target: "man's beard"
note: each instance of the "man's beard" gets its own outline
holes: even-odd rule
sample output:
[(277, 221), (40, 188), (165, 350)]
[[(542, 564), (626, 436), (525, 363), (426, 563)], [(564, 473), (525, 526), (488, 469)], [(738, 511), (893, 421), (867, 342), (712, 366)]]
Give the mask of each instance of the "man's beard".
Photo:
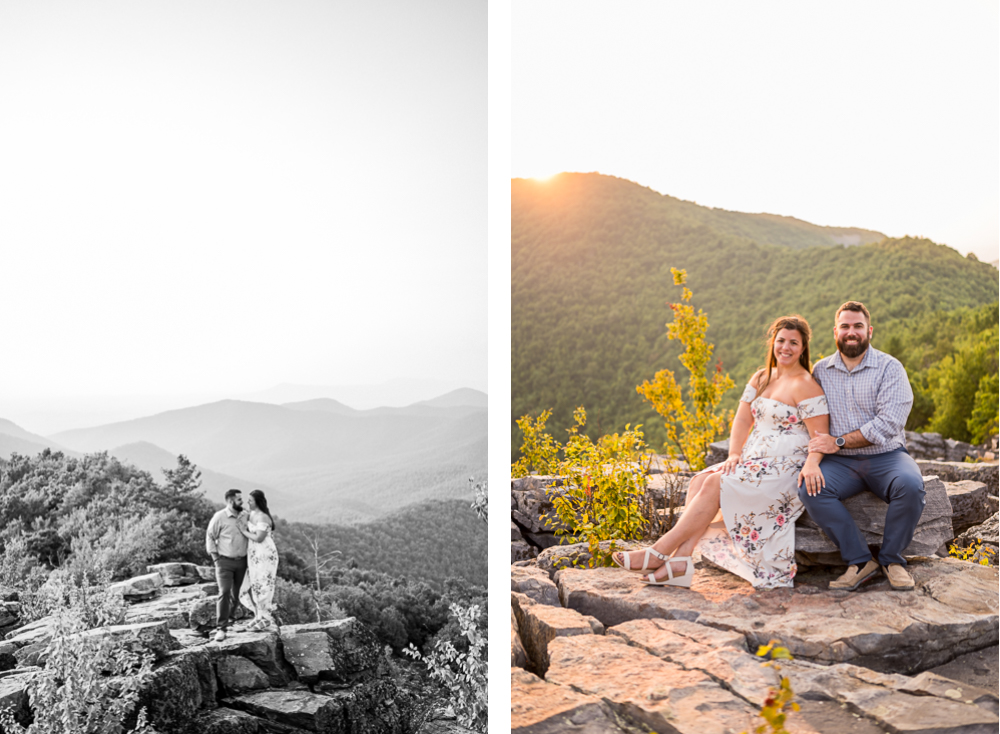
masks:
[(870, 339), (866, 336), (856, 342), (847, 342), (846, 337), (842, 339), (838, 339), (837, 344), (839, 350), (845, 357), (853, 359), (863, 354), (870, 344)]

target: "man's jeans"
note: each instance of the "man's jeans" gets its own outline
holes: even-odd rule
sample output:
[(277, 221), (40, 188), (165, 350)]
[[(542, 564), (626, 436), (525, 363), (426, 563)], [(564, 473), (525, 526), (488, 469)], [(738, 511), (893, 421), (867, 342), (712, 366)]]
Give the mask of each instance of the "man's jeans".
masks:
[(245, 556), (240, 558), (231, 558), (220, 556), (215, 563), (215, 567), (219, 594), (217, 602), (217, 626), (221, 629), (225, 630), (231, 622), (234, 622), (233, 616), (239, 604), (239, 595), (247, 570), (247, 560)]
[(825, 456), (820, 465), (827, 486), (817, 495), (809, 497), (804, 484), (799, 487), (799, 495), (810, 517), (839, 548), (845, 564), (862, 566), (872, 558), (868, 545), (843, 502), (847, 499), (867, 489), (888, 504), (883, 540), (878, 560), (881, 565), (898, 564), (906, 566), (902, 553), (911, 541), (925, 505), (924, 481), (916, 463), (904, 449), (900, 448), (883, 454), (848, 456), (837, 454)]

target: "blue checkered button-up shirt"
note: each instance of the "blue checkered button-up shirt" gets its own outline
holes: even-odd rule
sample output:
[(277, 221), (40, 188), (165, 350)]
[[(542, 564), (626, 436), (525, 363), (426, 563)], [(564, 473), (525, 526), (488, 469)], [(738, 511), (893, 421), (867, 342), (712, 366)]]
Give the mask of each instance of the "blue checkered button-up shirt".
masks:
[(857, 430), (873, 445), (855, 449), (841, 449), (838, 453), (846, 455), (872, 455), (884, 453), (905, 446), (904, 427), (914, 399), (905, 369), (897, 359), (869, 346), (861, 362), (849, 373), (839, 352), (821, 360), (814, 366), (813, 377), (824, 390), (830, 408), (830, 435), (842, 436)]

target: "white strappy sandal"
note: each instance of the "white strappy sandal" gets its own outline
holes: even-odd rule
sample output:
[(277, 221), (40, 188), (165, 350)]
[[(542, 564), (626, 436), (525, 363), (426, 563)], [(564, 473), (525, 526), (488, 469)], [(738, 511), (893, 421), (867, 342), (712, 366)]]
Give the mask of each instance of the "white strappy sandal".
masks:
[[(661, 580), (656, 579), (654, 573), (649, 574), (642, 579), (644, 584), (656, 586), (675, 586), (679, 587), (690, 588), (694, 571), (694, 565), (692, 557), (673, 557), (666, 560), (665, 564), (668, 572), (668, 578)], [(686, 562), (685, 573), (679, 576), (675, 576), (671, 566), (673, 561), (682, 561)]]
[(655, 570), (649, 565), (650, 556), (653, 556), (666, 562), (668, 557), (656, 551), (650, 546), (645, 549), (645, 554), (643, 559), (642, 566), (634, 568), (630, 567), (630, 562), (629, 551), (617, 551), (622, 554), (623, 562), (619, 562), (615, 557), (615, 554), (612, 554), (611, 558), (614, 563), (625, 570), (637, 572)]

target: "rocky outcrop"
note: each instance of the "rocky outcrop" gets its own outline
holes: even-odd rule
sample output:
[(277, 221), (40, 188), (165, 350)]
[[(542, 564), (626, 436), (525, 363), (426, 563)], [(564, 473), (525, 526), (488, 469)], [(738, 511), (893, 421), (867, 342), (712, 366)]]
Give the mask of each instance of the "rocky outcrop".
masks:
[[(117, 589), (128, 598), (142, 598), (153, 588), (155, 597), (134, 603), (127, 612), (127, 624), (83, 633), (89, 635), (111, 634), (123, 639), (132, 650), (152, 652), (156, 662), (151, 673), (142, 683), (140, 703), (156, 730), (176, 734), (275, 732), (347, 732), (351, 734), (416, 734), (423, 724), (416, 715), (412, 696), (397, 685), (385, 653), (374, 634), (354, 618), (299, 625), (283, 625), (278, 632), (252, 632), (236, 626), (222, 642), (211, 641), (202, 610), (211, 607), (214, 621), (215, 584), (204, 580), (206, 572), (191, 564), (161, 564), (140, 579), (123, 582)], [(31, 720), (26, 690), (33, 676), (44, 664), (51, 635), (47, 618), (15, 630), (0, 646), (0, 656), (17, 657), (18, 668), (0, 676), (0, 708), (11, 708), (22, 724)], [(448, 731), (464, 731), (451, 720), (441, 723)], [(153, 579), (164, 571), (170, 580)]]
[[(519, 610), (518, 628), (528, 654), (527, 670), (511, 670), (511, 731), (551, 732), (567, 730), (618, 732), (640, 729), (693, 733), (751, 731), (763, 721), (756, 715), (779, 675), (751, 652), (772, 639), (780, 639), (796, 659), (782, 662), (781, 674), (788, 676), (798, 701), (830, 701), (890, 732), (994, 732), (999, 724), (997, 693), (961, 684), (924, 671), (969, 649), (981, 649), (997, 642), (997, 570), (950, 559), (926, 558), (910, 563), (918, 590), (908, 594), (893, 593), (884, 581), (854, 593), (826, 589), (833, 574), (818, 568), (800, 573), (795, 588), (756, 591), (739, 578), (708, 566), (699, 569), (691, 589), (646, 587), (635, 575), (616, 568), (558, 570), (552, 582), (565, 608), (561, 611), (512, 590), (512, 609)], [(790, 712), (786, 725), (790, 732), (815, 732), (808, 721)], [(544, 580), (534, 575), (535, 597), (551, 597)], [(512, 586), (524, 587), (525, 569), (512, 568)], [(601, 621), (602, 629), (587, 624), (587, 615)]]

